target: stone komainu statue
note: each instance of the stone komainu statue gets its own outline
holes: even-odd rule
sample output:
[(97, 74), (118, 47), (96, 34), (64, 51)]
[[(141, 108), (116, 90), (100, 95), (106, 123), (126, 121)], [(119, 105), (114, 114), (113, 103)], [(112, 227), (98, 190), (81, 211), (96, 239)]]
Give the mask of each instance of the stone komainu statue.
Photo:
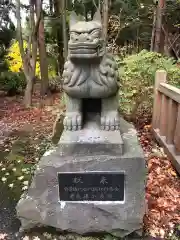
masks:
[[(102, 130), (118, 130), (119, 128), (118, 101), (117, 97), (118, 89), (118, 75), (116, 63), (111, 55), (106, 53), (103, 39), (101, 19), (100, 13), (98, 11), (94, 16), (93, 20), (88, 22), (82, 21), (78, 21), (78, 16), (74, 13), (72, 14), (70, 20), (70, 39), (68, 45), (68, 59), (64, 66), (63, 78), (64, 78), (63, 86), (66, 97), (66, 115), (64, 121), (64, 126), (65, 130), (78, 130), (82, 128), (83, 124), (83, 112), (82, 108), (83, 102), (88, 99), (90, 105), (92, 100), (100, 100), (100, 124)], [(92, 107), (96, 108), (96, 101), (94, 101)]]

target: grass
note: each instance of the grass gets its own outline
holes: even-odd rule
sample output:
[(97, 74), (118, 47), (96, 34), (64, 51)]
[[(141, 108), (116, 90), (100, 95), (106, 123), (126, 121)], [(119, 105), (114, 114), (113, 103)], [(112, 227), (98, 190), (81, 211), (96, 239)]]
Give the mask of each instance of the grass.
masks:
[(32, 139), (31, 133), (23, 132), (19, 132), (15, 134), (17, 138), (13, 143), (10, 151), (0, 151), (0, 168), (1, 166), (0, 179), (2, 188), (8, 193), (9, 198), (13, 198), (14, 200), (18, 200), (23, 191), (27, 190), (30, 181), (34, 171), (35, 165), (46, 150), (51, 145), (49, 140), (43, 137), (36, 139)]

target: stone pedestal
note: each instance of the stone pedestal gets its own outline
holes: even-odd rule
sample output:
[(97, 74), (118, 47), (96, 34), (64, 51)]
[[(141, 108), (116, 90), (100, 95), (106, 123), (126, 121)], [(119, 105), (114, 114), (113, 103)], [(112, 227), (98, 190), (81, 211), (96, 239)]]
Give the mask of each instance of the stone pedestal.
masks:
[[(112, 132), (99, 131), (92, 122), (86, 129), (86, 127), (82, 130), (74, 132), (65, 131), (62, 135), (58, 146), (45, 153), (38, 165), (30, 187), (27, 193), (22, 196), (17, 206), (17, 214), (21, 221), (23, 229), (39, 226), (51, 226), (61, 231), (75, 232), (81, 234), (99, 232), (107, 232), (116, 236), (123, 237), (142, 229), (143, 218), (145, 211), (145, 187), (146, 171), (145, 162), (142, 150), (138, 143), (136, 131), (132, 125), (121, 119), (120, 123), (121, 135), (118, 131)], [(103, 201), (67, 202), (59, 200), (58, 172), (90, 172), (92, 171), (123, 171), (125, 175), (125, 198), (123, 202)]]

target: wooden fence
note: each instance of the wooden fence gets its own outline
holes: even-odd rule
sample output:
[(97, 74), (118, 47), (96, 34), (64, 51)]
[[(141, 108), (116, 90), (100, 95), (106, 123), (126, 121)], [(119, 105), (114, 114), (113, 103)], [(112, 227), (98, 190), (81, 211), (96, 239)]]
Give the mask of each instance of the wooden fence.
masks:
[(164, 148), (167, 155), (168, 155), (177, 171), (180, 173), (180, 89), (166, 83), (167, 81), (167, 75), (166, 71), (162, 70), (157, 70), (155, 80), (154, 97), (153, 116), (152, 123), (152, 127), (154, 135), (157, 140)]

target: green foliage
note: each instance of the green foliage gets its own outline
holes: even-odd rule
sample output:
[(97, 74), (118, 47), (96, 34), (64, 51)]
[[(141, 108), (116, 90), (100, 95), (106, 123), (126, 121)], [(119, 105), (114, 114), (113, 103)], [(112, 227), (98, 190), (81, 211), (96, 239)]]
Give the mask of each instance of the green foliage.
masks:
[(117, 57), (117, 62), (119, 66), (119, 70), (120, 82), (121, 85), (119, 95), (120, 93), (120, 99), (121, 109), (124, 113), (129, 115), (133, 118), (138, 108), (142, 103), (146, 102), (147, 107), (150, 108), (152, 105), (152, 96), (155, 78), (155, 72), (159, 69), (163, 69), (167, 71), (168, 77), (168, 82), (180, 88), (180, 67), (179, 69), (172, 58), (165, 57), (158, 53), (153, 52), (149, 52), (143, 49), (140, 53), (125, 57), (123, 60)]
[(6, 1), (1, 1), (0, 4), (0, 42), (0, 72), (7, 70), (8, 68), (5, 60), (6, 50), (9, 46), (11, 41), (15, 34), (15, 29), (14, 25), (11, 20), (9, 16), (10, 9), (12, 9), (12, 5), (10, 0), (9, 2), (8, 0)]
[(5, 91), (6, 91), (8, 95), (14, 95), (20, 90), (24, 89), (26, 84), (25, 77), (23, 73), (22, 72), (18, 73), (14, 72), (2, 72), (0, 76), (0, 88)]
[(5, 57), (6, 51), (3, 45), (1, 43), (0, 48), (0, 72), (4, 71), (8, 69), (8, 65), (6, 61), (5, 62)]
[(49, 88), (52, 93), (59, 92), (62, 90), (62, 79), (61, 78), (57, 76), (58, 77), (53, 77), (49, 78)]
[(175, 226), (173, 230), (171, 230), (171, 233), (170, 231), (169, 235), (167, 239), (172, 240), (179, 240), (180, 234), (180, 224), (176, 223), (178, 224), (175, 224)]
[[(132, 0), (113, 0), (111, 5), (110, 14), (111, 16), (114, 15), (117, 17), (120, 25), (116, 31), (116, 42), (119, 46), (130, 45), (133, 43), (134, 46), (138, 48), (142, 49), (144, 48), (148, 49), (150, 45), (151, 34), (152, 30), (153, 14), (153, 9), (154, 5), (152, 1), (148, 0), (144, 1), (145, 0), (140, 0), (136, 1)], [(112, 33), (110, 31), (109, 36), (110, 39), (112, 34)]]

